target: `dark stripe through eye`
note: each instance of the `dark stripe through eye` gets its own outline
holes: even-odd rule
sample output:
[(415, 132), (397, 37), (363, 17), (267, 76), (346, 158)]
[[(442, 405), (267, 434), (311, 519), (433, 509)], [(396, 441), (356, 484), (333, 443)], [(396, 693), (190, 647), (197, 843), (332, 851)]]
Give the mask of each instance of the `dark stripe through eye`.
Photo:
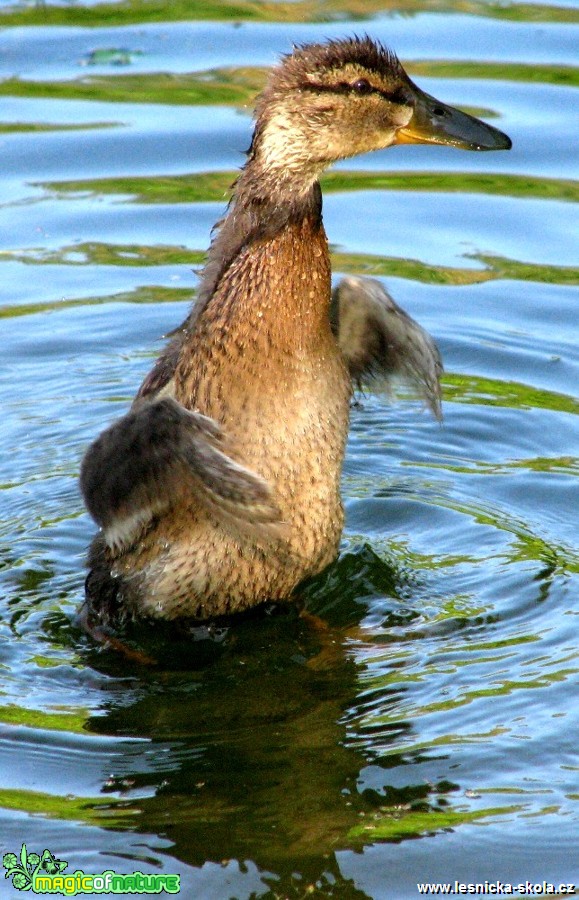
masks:
[(342, 81), (338, 83), (325, 84), (311, 81), (307, 81), (301, 85), (301, 90), (315, 91), (321, 93), (336, 93), (340, 94), (354, 93), (360, 96), (366, 96), (372, 93), (377, 94), (387, 101), (401, 105), (408, 105), (412, 102), (409, 97), (409, 92), (405, 87), (400, 86), (391, 91), (383, 90), (373, 84), (365, 78), (360, 78), (352, 82)]

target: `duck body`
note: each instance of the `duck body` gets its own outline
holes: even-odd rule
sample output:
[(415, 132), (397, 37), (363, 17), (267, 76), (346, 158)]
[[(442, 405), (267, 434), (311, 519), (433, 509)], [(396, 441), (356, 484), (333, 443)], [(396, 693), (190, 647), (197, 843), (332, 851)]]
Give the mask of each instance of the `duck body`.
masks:
[[(197, 410), (220, 424), (232, 448), (231, 457), (275, 486), (279, 533), (261, 533), (229, 518), (224, 522), (216, 512), (199, 503), (194, 493), (181, 495), (168, 514), (151, 522), (144, 536), (115, 556), (99, 534), (91, 552), (91, 566), (108, 581), (112, 571), (117, 603), (133, 615), (205, 618), (213, 615), (237, 612), (255, 604), (257, 598), (276, 600), (287, 598), (298, 580), (322, 570), (336, 555), (343, 523), (339, 481), (348, 425), (351, 380), (330, 328), (329, 314), (330, 278), (327, 241), (318, 209), (240, 254), (197, 319), (175, 371), (171, 393), (184, 408)], [(259, 290), (264, 280), (269, 290)], [(328, 300), (320, 305), (320, 293)]]
[[(90, 548), (84, 617), (109, 626), (128, 618), (201, 619), (237, 612), (267, 600), (288, 600), (299, 581), (322, 570), (336, 556), (343, 524), (340, 479), (348, 428), (352, 377), (360, 378), (358, 353), (355, 373), (348, 363), (348, 352), (330, 316), (331, 290), (329, 250), (322, 222), (319, 174), (333, 160), (393, 143), (414, 117), (411, 83), (392, 54), (365, 38), (297, 49), (275, 70), (257, 106), (254, 139), (227, 214), (211, 245), (197, 304), (140, 389), (130, 412), (107, 429), (88, 450), (81, 469), (81, 485), (87, 506), (101, 528)], [(419, 338), (423, 330), (390, 301), (404, 330), (396, 335), (397, 349), (413, 346), (413, 362), (423, 354), (431, 398), (438, 390), (439, 359), (433, 341)], [(380, 330), (380, 345), (388, 356), (387, 316), (374, 314), (380, 299), (372, 298), (371, 328)]]

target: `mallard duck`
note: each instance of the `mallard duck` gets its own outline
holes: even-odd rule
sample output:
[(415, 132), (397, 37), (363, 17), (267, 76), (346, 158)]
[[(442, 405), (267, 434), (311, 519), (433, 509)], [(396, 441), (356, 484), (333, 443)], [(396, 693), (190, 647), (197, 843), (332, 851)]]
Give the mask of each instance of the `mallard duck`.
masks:
[(440, 360), (433, 340), (384, 293), (380, 283), (347, 278), (331, 300), (330, 264), (327, 240), (322, 222), (319, 177), (325, 168), (339, 159), (405, 142), (434, 143), (474, 150), (508, 149), (512, 143), (504, 133), (425, 94), (412, 82), (393, 53), (370, 38), (354, 38), (298, 47), (274, 68), (256, 106), (254, 136), (225, 217), (212, 240), (196, 303), (140, 387), (130, 411), (104, 431), (87, 451), (81, 466), (81, 488), (88, 510), (101, 528), (90, 546), (83, 621), (112, 627), (127, 618), (204, 619), (239, 612), (266, 601), (288, 601), (300, 581), (321, 571), (336, 557), (343, 525), (340, 480), (353, 386), (368, 374), (412, 374), (438, 417)]

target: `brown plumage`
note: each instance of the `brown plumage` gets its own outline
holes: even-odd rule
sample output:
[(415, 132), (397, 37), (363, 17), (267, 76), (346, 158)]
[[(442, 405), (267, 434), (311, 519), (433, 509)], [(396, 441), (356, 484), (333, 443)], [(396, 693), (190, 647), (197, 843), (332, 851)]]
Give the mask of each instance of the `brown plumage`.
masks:
[(298, 48), (274, 70), (256, 106), (256, 126), (247, 162), (239, 177), (226, 217), (213, 238), (196, 305), (141, 386), (130, 412), (106, 430), (88, 450), (81, 469), (81, 485), (87, 507), (101, 528), (90, 549), (84, 618), (95, 623), (114, 624), (126, 617), (203, 618), (240, 611), (266, 600), (287, 600), (300, 580), (323, 569), (336, 555), (344, 520), (339, 489), (352, 385), (368, 372), (409, 374), (419, 384), (436, 416), (440, 413), (438, 380), (440, 361), (433, 340), (382, 292), (376, 282), (346, 281), (330, 321), (330, 268), (327, 241), (322, 222), (319, 175), (334, 160), (406, 141), (445, 143), (470, 149), (506, 149), (511, 143), (502, 133), (425, 95), (412, 83), (394, 55), (366, 37)]
[(422, 397), (437, 420), (442, 420), (440, 381), (443, 367), (439, 351), (432, 337), (393, 300), (378, 280), (371, 278), (350, 277), (343, 278), (332, 294), (330, 317), (333, 331), (346, 361), (353, 384), (362, 389), (365, 383), (390, 390), (392, 380), (399, 378), (407, 379)]

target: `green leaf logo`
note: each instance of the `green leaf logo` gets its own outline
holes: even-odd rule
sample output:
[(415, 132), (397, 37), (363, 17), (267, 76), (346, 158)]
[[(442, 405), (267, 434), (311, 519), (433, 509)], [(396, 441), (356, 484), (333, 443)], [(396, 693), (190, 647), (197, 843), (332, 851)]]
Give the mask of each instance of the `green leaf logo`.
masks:
[(41, 868), (49, 874), (57, 874), (67, 868), (67, 861), (56, 859), (50, 851), (44, 850), (41, 857), (36, 852), (27, 853), (26, 844), (23, 844), (19, 856), (11, 852), (3, 854), (2, 863), (6, 871), (5, 878), (12, 878), (12, 885), (19, 890), (31, 890), (34, 877)]

